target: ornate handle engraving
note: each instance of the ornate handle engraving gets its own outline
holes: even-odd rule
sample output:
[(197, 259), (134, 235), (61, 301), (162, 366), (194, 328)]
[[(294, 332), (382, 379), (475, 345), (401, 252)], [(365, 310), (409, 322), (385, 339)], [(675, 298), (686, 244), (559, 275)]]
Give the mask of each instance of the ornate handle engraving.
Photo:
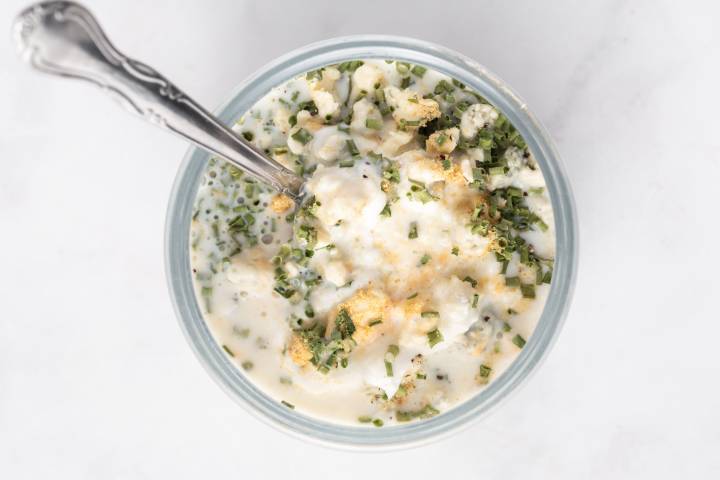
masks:
[(20, 13), (14, 24), (14, 34), (24, 60), (38, 70), (48, 73), (92, 82), (109, 93), (130, 111), (143, 117), (152, 123), (179, 135), (226, 160), (277, 189), (296, 198), (300, 197), (303, 183), (302, 179), (240, 138), (153, 68), (124, 55), (114, 47), (89, 11), (77, 3), (65, 1), (52, 1), (35, 4)]

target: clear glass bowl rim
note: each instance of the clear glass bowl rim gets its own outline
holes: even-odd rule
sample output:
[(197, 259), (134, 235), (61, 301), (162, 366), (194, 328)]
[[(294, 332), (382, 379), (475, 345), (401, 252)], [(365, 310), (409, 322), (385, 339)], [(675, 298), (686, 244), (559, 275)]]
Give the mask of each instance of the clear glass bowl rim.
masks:
[(542, 169), (554, 211), (556, 231), (556, 260), (551, 291), (539, 323), (520, 355), (503, 374), (477, 395), (441, 415), (424, 421), (380, 428), (355, 427), (324, 422), (290, 409), (264, 394), (233, 365), (214, 340), (203, 319), (193, 288), (189, 257), (189, 230), (193, 204), (201, 176), (210, 155), (195, 146), (189, 148), (180, 167), (172, 190), (167, 214), (165, 237), (165, 267), (171, 299), (185, 337), (207, 372), (234, 400), (260, 419), (283, 432), (329, 446), (351, 449), (392, 449), (422, 444), (445, 437), (479, 420), (502, 401), (535, 371), (556, 340), (568, 311), (576, 276), (578, 240), (576, 214), (571, 190), (558, 154), (549, 136), (538, 120), (530, 113), (524, 101), (502, 81), (480, 64), (452, 50), (417, 39), (380, 35), (361, 35), (335, 38), (301, 47), (266, 65), (238, 86), (228, 100), (215, 113), (222, 122), (230, 124), (273, 87), (295, 76), (325, 65), (358, 58), (387, 58), (422, 64), (459, 80), (480, 93), (504, 113), (523, 135)]

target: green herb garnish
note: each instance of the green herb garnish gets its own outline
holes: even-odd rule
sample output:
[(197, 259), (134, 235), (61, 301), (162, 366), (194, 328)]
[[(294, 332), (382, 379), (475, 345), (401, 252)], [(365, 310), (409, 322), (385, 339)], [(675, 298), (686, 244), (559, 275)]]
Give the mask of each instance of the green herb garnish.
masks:
[(418, 237), (418, 229), (417, 222), (411, 222), (409, 230), (408, 237), (410, 239), (417, 239)]
[(308, 143), (313, 137), (313, 135), (311, 134), (306, 130), (302, 128), (292, 135), (291, 136), (293, 139), (304, 145)]
[(396, 61), (396, 69), (401, 75), (405, 75), (406, 74), (410, 71), (411, 67), (412, 66), (408, 63)]
[(367, 118), (365, 124), (366, 127), (370, 129), (376, 130), (380, 130), (382, 128), (383, 124), (382, 120)]
[(405, 422), (420, 418), (421, 419), (425, 419), (430, 418), (440, 413), (437, 409), (429, 404), (419, 410), (413, 411), (396, 411), (396, 418), (398, 422)]
[(427, 70), (424, 66), (416, 65), (411, 69), (411, 73), (419, 77), (423, 77)]
[(355, 331), (355, 326), (352, 320), (346, 309), (341, 309), (337, 316), (335, 320), (335, 324), (343, 339), (350, 337)]
[(442, 334), (437, 328), (427, 333), (428, 341), (429, 344), (432, 349), (437, 343), (441, 343), (444, 339)]
[(354, 141), (350, 139), (346, 141), (346, 146), (347, 144), (348, 152), (352, 155), (350, 156), (356, 157), (360, 156), (360, 152)]
[(360, 60), (353, 60), (349, 61), (343, 62), (338, 65), (338, 70), (341, 72), (347, 72), (345, 71), (353, 72), (358, 68), (364, 64), (364, 62)]

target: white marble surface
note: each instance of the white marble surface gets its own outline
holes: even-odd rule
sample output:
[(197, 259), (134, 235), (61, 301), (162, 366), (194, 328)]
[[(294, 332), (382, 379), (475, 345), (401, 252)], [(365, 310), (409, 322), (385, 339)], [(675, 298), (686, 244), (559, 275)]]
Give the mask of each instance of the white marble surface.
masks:
[[(31, 74), (16, 61), (6, 35), (0, 49), (0, 479), (303, 478), (372, 478), (718, 478), (720, 474), (720, 315), (714, 303), (720, 295), (717, 192), (720, 179), (720, 128), (716, 112), (720, 102), (720, 8), (717, 2), (600, 1), (508, 2), (404, 2), (366, 1), (361, 8), (344, 2), (128, 1), (89, 2), (119, 47), (157, 67), (210, 107), (220, 103), (236, 83), (275, 56), (313, 40), (353, 33), (394, 33), (424, 38), (454, 48), (486, 64), (519, 91), (555, 137), (574, 187), (580, 219), (581, 247), (579, 277), (574, 304), (562, 335), (541, 371), (489, 419), (451, 439), (415, 450), (370, 456), (325, 450), (278, 434), (235, 405), (206, 375), (181, 336), (167, 296), (162, 261), (163, 222), (170, 185), (186, 145), (124, 114), (100, 93), (84, 85)], [(1, 31), (24, 1), (4, 0), (0, 5)]]

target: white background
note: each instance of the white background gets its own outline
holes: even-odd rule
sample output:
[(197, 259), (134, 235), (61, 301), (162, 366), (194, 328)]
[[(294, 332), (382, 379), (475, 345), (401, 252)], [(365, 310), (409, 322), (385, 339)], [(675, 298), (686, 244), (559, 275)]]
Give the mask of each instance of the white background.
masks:
[[(18, 62), (7, 36), (0, 47), (0, 479), (310, 478), (553, 478), (717, 478), (720, 474), (719, 246), (720, 124), (720, 9), (717, 2), (433, 1), (285, 1), (90, 1), (90, 5), (120, 49), (156, 67), (204, 104), (214, 109), (239, 81), (278, 55), (312, 41), (355, 33), (394, 33), (432, 40), (473, 57), (501, 76), (521, 94), (556, 139), (575, 192), (580, 221), (581, 249), (578, 283), (569, 318), (553, 352), (536, 376), (488, 419), (442, 443), (390, 454), (358, 455), (316, 447), (277, 433), (234, 404), (206, 375), (180, 333), (169, 302), (163, 271), (163, 224), (170, 187), (186, 144), (123, 113), (98, 91), (86, 85), (33, 74)], [(0, 7), (0, 31), (9, 30), (12, 17), (25, 1), (3, 0)]]

